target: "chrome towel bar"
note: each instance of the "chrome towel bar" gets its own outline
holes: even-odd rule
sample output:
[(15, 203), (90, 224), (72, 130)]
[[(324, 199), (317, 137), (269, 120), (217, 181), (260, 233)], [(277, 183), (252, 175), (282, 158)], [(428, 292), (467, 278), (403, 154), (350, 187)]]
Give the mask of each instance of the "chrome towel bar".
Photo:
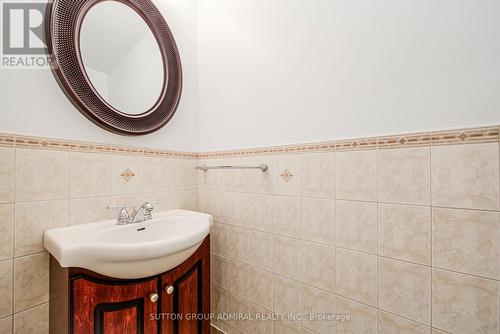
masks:
[(204, 165), (195, 167), (195, 169), (205, 171), (205, 172), (212, 169), (259, 169), (263, 172), (265, 172), (269, 169), (267, 164), (262, 164), (258, 166), (236, 166), (230, 165), (212, 166), (208, 166)]

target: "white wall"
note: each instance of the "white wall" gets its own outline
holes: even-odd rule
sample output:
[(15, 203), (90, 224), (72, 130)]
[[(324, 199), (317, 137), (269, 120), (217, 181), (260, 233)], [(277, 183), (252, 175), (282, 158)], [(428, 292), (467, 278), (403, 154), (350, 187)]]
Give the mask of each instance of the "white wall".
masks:
[(200, 150), (248, 147), (443, 129), (500, 123), (500, 1), (495, 0), (254, 0), (200, 0), (199, 19), (200, 119)]
[(89, 121), (75, 109), (60, 89), (49, 70), (9, 70), (0, 72), (0, 132), (83, 140), (160, 148), (184, 150), (195, 150), (197, 143), (198, 125), (197, 121), (198, 73), (197, 49), (198, 45), (197, 26), (197, 0), (154, 0), (166, 19), (175, 37), (179, 48), (184, 69), (184, 80), (183, 95), (179, 107), (175, 116), (162, 130), (150, 135), (139, 137), (125, 137), (113, 134), (101, 129)]
[(174, 149), (205, 150), (260, 146), (493, 124), (500, 122), (500, 0), (235, 0), (154, 0), (165, 16), (172, 29), (180, 49), (184, 72), (184, 86), (182, 100), (175, 117), (165, 128), (152, 135), (131, 138), (115, 135), (99, 128), (82, 116), (65, 97), (49, 71), (1, 71), (0, 76), (0, 132), (15, 133)]

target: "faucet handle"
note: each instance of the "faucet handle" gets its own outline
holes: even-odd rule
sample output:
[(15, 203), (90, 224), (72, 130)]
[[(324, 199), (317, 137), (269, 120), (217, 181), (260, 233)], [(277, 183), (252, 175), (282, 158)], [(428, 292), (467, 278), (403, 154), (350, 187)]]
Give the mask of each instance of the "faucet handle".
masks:
[(144, 220), (151, 220), (152, 218), (152, 212), (154, 209), (153, 204), (159, 204), (159, 201), (150, 201), (143, 203), (142, 207), (144, 210)]
[(111, 205), (106, 208), (111, 209), (121, 209), (117, 219), (118, 224), (122, 225), (127, 224), (130, 222), (130, 216), (126, 208), (126, 205)]
[(153, 211), (154, 207), (153, 208), (153, 204), (158, 204), (161, 202), (157, 201), (150, 201), (143, 203), (142, 207), (147, 211), (149, 212)]

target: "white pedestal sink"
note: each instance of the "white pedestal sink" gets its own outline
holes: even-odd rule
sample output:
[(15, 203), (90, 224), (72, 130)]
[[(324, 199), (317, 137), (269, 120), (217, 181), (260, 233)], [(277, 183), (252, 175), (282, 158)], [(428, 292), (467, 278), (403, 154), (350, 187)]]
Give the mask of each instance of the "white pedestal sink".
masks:
[(174, 268), (189, 258), (197, 249), (209, 233), (212, 222), (212, 217), (206, 214), (183, 210), (172, 210), (153, 214), (153, 219), (140, 223), (125, 225), (117, 225), (116, 220), (112, 220), (53, 229), (45, 231), (43, 243), (45, 247), (57, 260), (62, 267), (78, 267), (90, 270), (106, 276), (124, 279), (134, 279), (148, 277), (163, 273)]

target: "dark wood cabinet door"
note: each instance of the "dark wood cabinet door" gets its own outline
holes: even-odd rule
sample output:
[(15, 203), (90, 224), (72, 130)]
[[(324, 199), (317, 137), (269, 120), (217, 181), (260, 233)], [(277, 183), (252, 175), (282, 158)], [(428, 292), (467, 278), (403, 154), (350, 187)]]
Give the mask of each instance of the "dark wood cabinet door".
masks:
[(189, 260), (173, 270), (161, 276), (162, 296), (162, 334), (209, 334), (210, 330), (210, 276), (209, 236), (207, 237), (201, 246)]
[(154, 278), (143, 282), (111, 282), (101, 281), (97, 279), (80, 276), (71, 279), (71, 290), (72, 324), (73, 334), (158, 334), (158, 322), (156, 316), (158, 309), (158, 302), (151, 302), (151, 294), (158, 293), (158, 279)]

